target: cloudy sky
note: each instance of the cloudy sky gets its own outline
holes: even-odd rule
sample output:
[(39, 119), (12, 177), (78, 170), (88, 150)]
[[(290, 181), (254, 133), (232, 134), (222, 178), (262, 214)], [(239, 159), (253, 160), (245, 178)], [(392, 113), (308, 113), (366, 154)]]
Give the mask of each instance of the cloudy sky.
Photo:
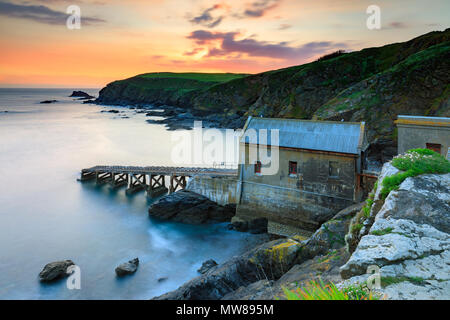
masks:
[[(147, 72), (167, 71), (180, 72), (192, 71), (207, 72), (240, 72), (253, 73), (300, 64), (311, 61), (324, 54), (340, 49), (348, 51), (395, 42), (404, 41), (433, 30), (443, 30), (449, 27), (450, 0), (288, 0), (126, 0), (0, 0), (0, 87), (101, 87), (111, 81)], [(374, 4), (381, 8), (381, 30), (370, 30), (366, 27), (367, 7)], [(66, 27), (67, 9), (72, 4), (81, 8), (81, 30), (71, 30)]]

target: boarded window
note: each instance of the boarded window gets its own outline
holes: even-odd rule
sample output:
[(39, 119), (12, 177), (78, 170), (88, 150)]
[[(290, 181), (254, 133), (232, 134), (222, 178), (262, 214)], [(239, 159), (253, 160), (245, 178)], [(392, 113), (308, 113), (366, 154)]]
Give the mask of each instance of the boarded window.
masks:
[(260, 161), (256, 161), (255, 165), (254, 166), (254, 172), (260, 174), (261, 172), (261, 163)]
[(339, 163), (336, 161), (329, 161), (329, 176), (332, 177), (338, 177), (339, 175), (340, 168), (339, 167)]
[(296, 175), (297, 173), (297, 162), (291, 161), (289, 161), (289, 174), (292, 175)]
[(430, 143), (426, 143), (426, 148), (436, 152), (440, 154), (441, 153), (441, 149), (442, 145), (440, 144)]

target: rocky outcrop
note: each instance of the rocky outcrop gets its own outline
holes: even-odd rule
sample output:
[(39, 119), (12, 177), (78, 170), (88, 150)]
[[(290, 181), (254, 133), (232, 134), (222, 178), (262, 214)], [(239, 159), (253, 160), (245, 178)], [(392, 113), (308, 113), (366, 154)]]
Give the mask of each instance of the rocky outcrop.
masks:
[(205, 197), (196, 193), (185, 190), (181, 190), (174, 193), (164, 196), (150, 206), (149, 211), (149, 216), (158, 219), (191, 224), (215, 223), (226, 222), (231, 220), (235, 213), (235, 206), (231, 205), (221, 206)]
[(210, 270), (212, 268), (218, 265), (217, 262), (212, 259), (211, 259), (204, 262), (203, 263), (201, 267), (197, 270), (200, 274), (203, 274)]
[(129, 261), (125, 263), (119, 265), (115, 270), (117, 276), (122, 277), (126, 275), (132, 274), (136, 272), (139, 265), (139, 259), (137, 258), (134, 259)]
[[(450, 174), (428, 174), (408, 178), (401, 183), (398, 190), (391, 191), (375, 215), (373, 225), (367, 225), (368, 233), (362, 236), (355, 250), (349, 260), (341, 269), (341, 278), (348, 279), (346, 283), (364, 282), (367, 278), (366, 272), (368, 266), (374, 265), (379, 267), (383, 286), (382, 290), (389, 299), (450, 299), (450, 293), (450, 192)], [(390, 164), (386, 164), (384, 170), (388, 170)]]
[(49, 282), (68, 276), (68, 275), (67, 271), (70, 266), (75, 265), (73, 261), (69, 260), (65, 260), (63, 261), (59, 261), (48, 263), (48, 264), (44, 266), (43, 270), (39, 273), (39, 277), (40, 281), (45, 282)]
[(95, 98), (95, 97), (90, 95), (85, 92), (81, 91), (73, 91), (71, 95), (68, 97), (76, 97), (81, 98), (78, 100), (91, 99)]
[[(296, 265), (300, 265), (319, 255), (326, 255), (344, 247), (344, 237), (348, 227), (350, 217), (359, 209), (356, 207), (341, 214), (335, 219), (323, 224), (309, 239), (305, 240), (300, 237), (274, 240), (263, 244), (239, 256), (233, 258), (212, 268), (202, 275), (191, 280), (176, 290), (155, 298), (156, 299), (182, 300), (217, 299), (249, 299), (274, 298), (273, 292), (281, 292), (281, 284), (286, 284), (286, 278), (277, 284), (279, 284), (275, 289), (274, 284)], [(339, 266), (343, 264), (347, 257), (340, 261)], [(337, 274), (337, 267), (334, 267), (334, 274)]]

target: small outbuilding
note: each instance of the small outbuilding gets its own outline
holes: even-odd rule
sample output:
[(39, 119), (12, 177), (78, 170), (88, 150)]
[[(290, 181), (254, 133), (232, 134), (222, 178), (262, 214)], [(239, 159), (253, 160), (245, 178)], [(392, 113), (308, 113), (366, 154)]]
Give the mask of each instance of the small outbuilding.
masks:
[[(270, 233), (283, 235), (302, 234), (308, 235), (339, 211), (361, 200), (363, 195), (363, 171), (366, 167), (367, 140), (364, 122), (348, 122), (314, 121), (291, 119), (257, 118), (250, 117), (246, 122), (240, 141), (240, 162), (238, 170), (237, 197), (237, 218), (247, 220), (265, 216), (269, 221), (268, 228)], [(259, 153), (254, 151), (266, 146), (271, 161), (278, 161), (277, 170), (264, 175), (264, 165)], [(278, 140), (278, 154), (271, 149), (275, 140)], [(262, 130), (267, 130), (267, 141), (259, 135)], [(251, 152), (258, 158), (251, 163)]]
[(450, 137), (450, 118), (444, 117), (435, 117), (417, 116), (399, 115), (396, 121), (398, 136), (398, 153), (401, 154), (411, 149), (420, 148), (427, 148), (436, 152), (449, 159)]

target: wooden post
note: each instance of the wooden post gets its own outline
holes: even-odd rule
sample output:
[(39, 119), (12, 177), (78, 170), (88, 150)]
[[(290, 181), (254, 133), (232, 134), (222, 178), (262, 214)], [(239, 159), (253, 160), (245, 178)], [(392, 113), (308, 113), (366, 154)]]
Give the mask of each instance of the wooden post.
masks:
[(181, 190), (182, 189), (185, 189), (186, 185), (186, 176), (179, 176), (173, 175), (171, 176), (170, 185), (170, 190), (169, 188), (170, 193), (172, 193), (176, 191), (179, 186)]

